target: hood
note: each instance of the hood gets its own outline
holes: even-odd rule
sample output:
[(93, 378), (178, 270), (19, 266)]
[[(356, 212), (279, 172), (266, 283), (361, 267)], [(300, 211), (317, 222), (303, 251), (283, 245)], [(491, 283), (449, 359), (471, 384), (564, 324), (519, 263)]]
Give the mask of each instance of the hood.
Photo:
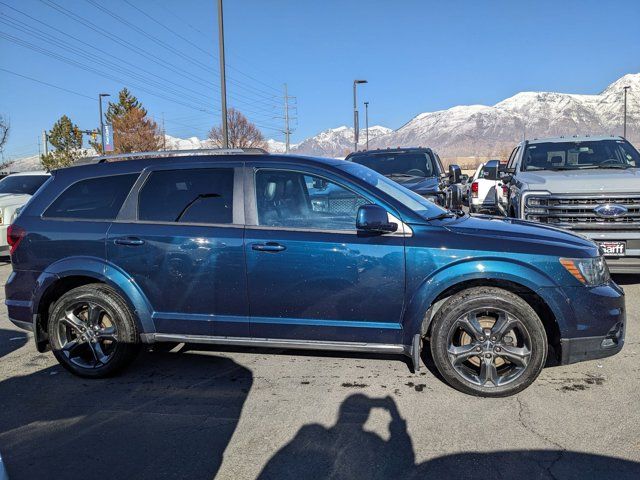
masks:
[(396, 177), (392, 178), (388, 177), (395, 182), (421, 195), (425, 195), (430, 194), (435, 195), (439, 190), (439, 182), (437, 177), (409, 177), (405, 178), (401, 177)]
[[(457, 234), (476, 236), (477, 241), (472, 241), (477, 245), (481, 245), (483, 249), (499, 251), (509, 251), (536, 254), (584, 258), (598, 255), (598, 248), (595, 243), (585, 237), (560, 229), (518, 219), (480, 215), (481, 216), (467, 216), (446, 222), (443, 226), (450, 231)], [(471, 242), (467, 238), (466, 243)]]
[(528, 185), (531, 190), (545, 190), (551, 193), (596, 193), (600, 192), (608, 194), (625, 193), (638, 193), (640, 189), (640, 168), (630, 168), (625, 170), (619, 169), (593, 169), (579, 170), (522, 172), (517, 175), (516, 180)]
[(25, 194), (0, 194), (0, 208), (11, 206), (20, 206), (25, 204), (31, 197), (31, 195)]

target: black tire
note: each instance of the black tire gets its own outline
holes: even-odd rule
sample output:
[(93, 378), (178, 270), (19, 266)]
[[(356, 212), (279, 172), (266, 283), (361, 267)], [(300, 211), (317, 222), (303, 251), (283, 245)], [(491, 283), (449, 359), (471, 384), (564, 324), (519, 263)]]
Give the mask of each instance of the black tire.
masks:
[(492, 287), (475, 287), (460, 292), (450, 297), (442, 306), (433, 319), (430, 342), (432, 357), (439, 372), (450, 385), (464, 393), (487, 397), (501, 397), (513, 395), (528, 387), (539, 375), (546, 361), (548, 346), (546, 333), (541, 320), (529, 304), (517, 295), (503, 289)]
[(63, 367), (78, 376), (89, 378), (101, 378), (113, 375), (131, 363), (140, 349), (140, 342), (135, 320), (126, 303), (118, 293), (105, 284), (90, 284), (72, 289), (59, 298), (54, 305), (49, 316), (48, 329), (51, 347), (56, 358)]

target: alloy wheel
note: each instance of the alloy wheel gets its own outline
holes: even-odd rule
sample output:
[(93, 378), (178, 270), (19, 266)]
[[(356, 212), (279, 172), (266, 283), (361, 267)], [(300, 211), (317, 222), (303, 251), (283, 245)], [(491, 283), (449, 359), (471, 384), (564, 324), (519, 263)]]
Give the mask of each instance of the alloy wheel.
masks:
[(73, 304), (64, 311), (64, 317), (59, 320), (57, 333), (61, 351), (70, 362), (80, 367), (94, 369), (107, 364), (114, 356), (118, 343), (118, 330), (113, 318), (113, 314), (104, 307), (95, 302), (81, 301)]
[(447, 352), (449, 361), (458, 374), (465, 380), (479, 386), (487, 388), (503, 386), (513, 382), (524, 373), (532, 355), (531, 338), (524, 324), (514, 315), (498, 308), (483, 308), (470, 311), (461, 316), (453, 323), (448, 335)]

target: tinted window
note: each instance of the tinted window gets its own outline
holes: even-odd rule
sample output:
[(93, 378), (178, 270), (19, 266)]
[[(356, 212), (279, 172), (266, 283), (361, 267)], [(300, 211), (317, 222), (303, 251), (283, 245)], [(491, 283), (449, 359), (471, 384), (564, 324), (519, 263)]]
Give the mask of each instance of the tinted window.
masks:
[(138, 215), (139, 220), (147, 221), (214, 224), (228, 224), (233, 223), (233, 194), (234, 172), (232, 168), (220, 169), (190, 169), (152, 172), (142, 188), (139, 196)]
[(540, 170), (567, 170), (600, 168), (609, 169), (622, 169), (640, 166), (640, 156), (625, 140), (612, 140), (569, 142), (547, 142), (528, 145), (524, 153), (523, 170), (531, 171)]
[(354, 163), (360, 164), (372, 169), (390, 178), (399, 177), (431, 177), (436, 175), (438, 171), (431, 156), (425, 153), (401, 152), (381, 152), (368, 155), (360, 155), (353, 158)]
[(0, 181), (0, 194), (24, 194), (33, 195), (46, 180), (51, 177), (48, 175), (10, 175), (1, 180)]
[(95, 178), (79, 181), (67, 188), (49, 207), (45, 212), (44, 217), (84, 219), (111, 220), (116, 217), (138, 174), (128, 174)]
[(419, 215), (426, 219), (439, 215), (447, 211), (446, 210), (416, 193), (410, 190), (380, 174), (370, 169), (354, 163), (346, 162), (339, 166), (339, 168), (378, 189), (404, 205)]
[(316, 176), (296, 172), (268, 170), (259, 170), (256, 175), (256, 180), (258, 219), (260, 225), (328, 230), (355, 230), (356, 217), (359, 206), (370, 203), (366, 199), (339, 185)]

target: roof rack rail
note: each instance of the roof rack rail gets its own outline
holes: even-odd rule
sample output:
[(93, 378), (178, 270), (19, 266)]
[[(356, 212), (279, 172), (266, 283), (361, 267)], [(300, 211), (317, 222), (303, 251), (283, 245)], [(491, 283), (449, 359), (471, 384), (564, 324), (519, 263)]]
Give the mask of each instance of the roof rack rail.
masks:
[(202, 149), (180, 150), (167, 150), (161, 151), (139, 152), (120, 154), (106, 155), (91, 157), (85, 157), (75, 162), (74, 165), (78, 165), (98, 163), (105, 163), (129, 160), (151, 158), (168, 158), (188, 156), (211, 155), (233, 155), (242, 154), (263, 155), (269, 153), (261, 148), (231, 148), (227, 149), (219, 148), (217, 149)]

